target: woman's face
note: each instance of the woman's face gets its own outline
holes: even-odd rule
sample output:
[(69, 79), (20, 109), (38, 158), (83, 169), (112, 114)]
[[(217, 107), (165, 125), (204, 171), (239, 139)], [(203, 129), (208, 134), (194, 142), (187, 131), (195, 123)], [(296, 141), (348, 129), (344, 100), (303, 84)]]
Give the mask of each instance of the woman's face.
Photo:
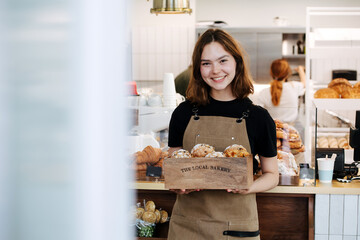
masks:
[(211, 93), (213, 97), (217, 94), (232, 94), (229, 96), (233, 96), (230, 83), (234, 80), (236, 69), (236, 62), (234, 58), (230, 53), (226, 51), (220, 43), (216, 42), (211, 42), (204, 47), (201, 57), (200, 71), (203, 79), (211, 88)]

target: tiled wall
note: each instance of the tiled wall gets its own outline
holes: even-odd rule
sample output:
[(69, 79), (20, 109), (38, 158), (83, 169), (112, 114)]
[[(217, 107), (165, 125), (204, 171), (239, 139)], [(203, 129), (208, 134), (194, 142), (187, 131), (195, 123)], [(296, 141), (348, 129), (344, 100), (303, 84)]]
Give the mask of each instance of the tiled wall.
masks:
[(321, 194), (317, 194), (315, 198), (315, 240), (360, 240), (360, 227), (359, 206), (360, 200), (359, 195), (343, 195)]
[(190, 63), (191, 55), (193, 50), (195, 39), (195, 26), (165, 25), (155, 26), (144, 26), (134, 27), (132, 31), (132, 66), (133, 80), (137, 81), (162, 81), (164, 73), (169, 72), (173, 73), (175, 76), (186, 69)]

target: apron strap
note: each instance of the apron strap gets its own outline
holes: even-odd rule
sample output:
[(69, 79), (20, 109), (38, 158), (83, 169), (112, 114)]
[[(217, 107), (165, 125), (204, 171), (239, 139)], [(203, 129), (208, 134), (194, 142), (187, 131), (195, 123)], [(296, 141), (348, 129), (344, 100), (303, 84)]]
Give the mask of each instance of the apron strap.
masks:
[(255, 237), (259, 235), (260, 235), (260, 231), (259, 230), (257, 231), (230, 231), (228, 230), (223, 232), (223, 235), (226, 235), (234, 237)]
[[(243, 119), (248, 117), (250, 112), (250, 111), (248, 108), (247, 110), (243, 112), (241, 117), (236, 119), (236, 121), (237, 123), (241, 123)], [(192, 111), (194, 114), (194, 120), (199, 120), (200, 118), (198, 114), (199, 109), (198, 108), (194, 103), (192, 110)]]

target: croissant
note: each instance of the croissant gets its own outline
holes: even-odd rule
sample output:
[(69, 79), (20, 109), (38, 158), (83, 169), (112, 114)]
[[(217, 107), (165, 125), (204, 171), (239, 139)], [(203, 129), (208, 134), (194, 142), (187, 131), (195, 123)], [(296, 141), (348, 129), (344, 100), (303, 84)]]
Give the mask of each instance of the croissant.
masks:
[(154, 164), (158, 162), (162, 155), (162, 150), (159, 148), (155, 148), (149, 145), (150, 146), (145, 147), (142, 151), (139, 151), (135, 153), (135, 159), (137, 164), (140, 164), (145, 163)]

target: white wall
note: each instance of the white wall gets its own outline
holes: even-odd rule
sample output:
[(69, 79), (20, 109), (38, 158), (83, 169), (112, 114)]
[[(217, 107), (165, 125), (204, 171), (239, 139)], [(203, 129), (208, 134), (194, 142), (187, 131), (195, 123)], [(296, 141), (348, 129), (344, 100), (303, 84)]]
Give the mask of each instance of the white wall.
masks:
[(240, 26), (245, 27), (266, 27), (275, 26), (273, 22), (274, 17), (279, 16), (287, 17), (289, 21), (289, 26), (305, 27), (306, 23), (305, 24), (306, 7), (360, 7), (360, 0), (303, 0), (299, 1), (291, 0), (256, 0), (252, 1), (244, 0), (225, 0), (221, 1), (217, 0), (196, 0), (196, 21), (219, 20), (225, 21), (231, 26), (236, 27)]
[(155, 92), (162, 93), (162, 81), (164, 73), (169, 72), (173, 73), (175, 76), (187, 68), (190, 63), (195, 40), (195, 0), (190, 0), (190, 6), (193, 10), (193, 14), (151, 14), (150, 11), (153, 2), (144, 0), (133, 0), (132, 23), (132, 63), (133, 67), (132, 72), (132, 79), (137, 81), (138, 88), (142, 88), (149, 87), (153, 88)]

